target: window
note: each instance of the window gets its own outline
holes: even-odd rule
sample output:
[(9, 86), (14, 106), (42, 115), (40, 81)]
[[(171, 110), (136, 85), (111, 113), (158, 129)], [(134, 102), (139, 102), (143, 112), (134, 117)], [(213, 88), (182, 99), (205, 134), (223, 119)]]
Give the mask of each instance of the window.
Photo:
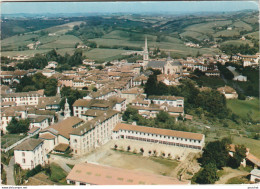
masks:
[(22, 152), (22, 156), (25, 156), (25, 152)]
[(24, 159), (21, 161), (24, 163), (26, 163), (26, 160)]
[(74, 143), (77, 143), (77, 139), (74, 139)]

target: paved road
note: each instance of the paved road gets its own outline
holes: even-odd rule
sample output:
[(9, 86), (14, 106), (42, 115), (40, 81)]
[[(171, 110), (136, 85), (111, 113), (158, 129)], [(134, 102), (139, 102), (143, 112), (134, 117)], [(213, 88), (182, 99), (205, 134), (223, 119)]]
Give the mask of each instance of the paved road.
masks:
[(14, 163), (14, 158), (13, 156), (10, 160), (9, 164), (8, 166), (4, 165), (4, 169), (6, 170), (7, 178), (7, 185), (15, 185), (14, 178), (14, 167), (15, 161)]

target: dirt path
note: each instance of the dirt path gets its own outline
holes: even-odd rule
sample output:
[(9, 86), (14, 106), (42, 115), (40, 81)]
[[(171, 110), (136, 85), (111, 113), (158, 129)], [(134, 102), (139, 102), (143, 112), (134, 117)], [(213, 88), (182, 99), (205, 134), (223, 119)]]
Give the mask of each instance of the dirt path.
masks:
[(232, 178), (235, 177), (248, 175), (249, 173), (245, 171), (242, 171), (233, 169), (226, 167), (225, 166), (224, 170), (229, 173), (225, 175), (224, 175), (221, 177), (220, 178), (215, 184), (226, 184), (227, 181)]

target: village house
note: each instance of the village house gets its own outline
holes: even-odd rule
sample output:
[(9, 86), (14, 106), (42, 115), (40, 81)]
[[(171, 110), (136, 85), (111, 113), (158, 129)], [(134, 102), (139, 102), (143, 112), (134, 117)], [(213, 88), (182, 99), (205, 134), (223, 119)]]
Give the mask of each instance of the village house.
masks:
[(131, 88), (127, 90), (122, 91), (120, 95), (122, 97), (120, 98), (124, 98), (126, 99), (126, 103), (128, 104), (133, 102), (132, 101), (136, 99), (136, 97), (140, 95), (140, 94), (145, 95), (143, 89), (135, 87), (133, 88)]
[(49, 69), (53, 68), (53, 69), (57, 68), (58, 64), (57, 62), (53, 61), (49, 61), (47, 66), (44, 68)]
[(177, 185), (175, 184), (181, 185), (185, 185), (190, 184), (190, 181), (180, 181), (171, 177), (164, 176), (152, 174), (146, 172), (129, 170), (118, 168), (108, 166), (89, 163), (80, 163), (75, 165), (66, 178), (68, 184), (79, 185), (145, 185)]
[(253, 169), (250, 173), (250, 181), (254, 183), (260, 183), (260, 170), (258, 169)]
[(16, 93), (2, 94), (2, 102), (15, 102), (17, 106), (30, 105), (38, 105), (39, 98), (44, 96), (43, 93), (45, 91), (41, 90), (36, 91), (22, 92)]
[(44, 166), (47, 162), (47, 158), (46, 154), (44, 150), (44, 145), (43, 140), (39, 139), (30, 138), (17, 145), (14, 149), (14, 157), (15, 163), (19, 164), (20, 165), (22, 169), (30, 169), (30, 170), (34, 168), (38, 165), (40, 165)]
[(234, 99), (238, 98), (238, 95), (236, 91), (232, 88), (228, 86), (223, 86), (225, 87), (221, 87), (217, 88), (217, 92), (218, 91), (223, 94), (225, 95), (226, 99)]
[(74, 116), (76, 116), (78, 117), (86, 120), (86, 116), (85, 113), (89, 110), (115, 110), (120, 112), (126, 110), (126, 99), (118, 97), (110, 97), (109, 100), (85, 99), (79, 99), (74, 102), (73, 106), (73, 110)]

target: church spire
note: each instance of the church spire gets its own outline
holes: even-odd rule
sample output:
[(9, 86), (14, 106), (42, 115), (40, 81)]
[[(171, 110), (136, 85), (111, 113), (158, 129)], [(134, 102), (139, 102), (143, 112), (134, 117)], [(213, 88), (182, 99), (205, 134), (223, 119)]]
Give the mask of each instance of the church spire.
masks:
[(65, 119), (71, 116), (71, 111), (69, 107), (69, 105), (66, 97), (66, 102), (64, 106), (64, 119)]
[(149, 59), (149, 55), (147, 41), (147, 37), (145, 37), (145, 45), (143, 53), (143, 63), (145, 67), (148, 63)]

